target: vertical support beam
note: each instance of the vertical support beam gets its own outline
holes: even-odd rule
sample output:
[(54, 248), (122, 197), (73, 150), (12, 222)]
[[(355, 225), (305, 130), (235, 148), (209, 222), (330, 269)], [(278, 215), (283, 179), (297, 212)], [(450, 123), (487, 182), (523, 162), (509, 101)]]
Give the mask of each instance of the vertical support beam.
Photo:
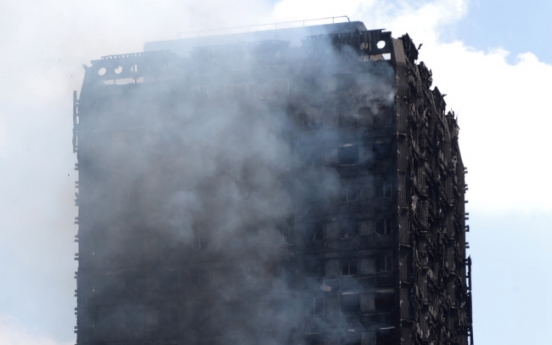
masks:
[(472, 288), (471, 269), (472, 261), (470, 256), (469, 256), (466, 261), (467, 267), (467, 271), (468, 285), (467, 289), (468, 293), (468, 298), (469, 298), (467, 302), (469, 307), (468, 306), (469, 318), (469, 325), (468, 334), (470, 341), (470, 345), (474, 345), (473, 334), (473, 319), (472, 298)]
[(410, 175), (406, 173), (408, 168), (408, 164), (405, 156), (407, 152), (407, 140), (400, 135), (407, 132), (407, 123), (408, 109), (404, 100), (408, 93), (408, 89), (406, 73), (407, 64), (402, 39), (392, 39), (393, 48), (392, 60), (395, 71), (395, 81), (396, 91), (395, 100), (396, 114), (395, 112), (396, 150), (397, 154), (396, 159), (397, 200), (398, 204), (397, 210), (396, 241), (396, 249), (394, 254), (395, 270), (395, 305), (397, 309), (396, 313), (397, 317), (395, 326), (396, 330), (397, 344), (411, 345), (411, 328), (403, 324), (403, 308), (408, 308), (409, 300), (403, 301), (401, 297), (409, 294), (402, 290), (405, 289), (409, 290), (408, 285), (402, 286), (401, 277), (401, 272), (409, 271), (406, 266), (411, 262), (402, 262), (402, 259), (408, 257), (408, 253), (403, 253), (411, 250), (410, 227), (408, 207), (408, 195), (403, 195), (409, 190), (407, 177)]
[(73, 153), (76, 153), (78, 148), (78, 104), (77, 91), (73, 91), (73, 132), (72, 141), (73, 149)]

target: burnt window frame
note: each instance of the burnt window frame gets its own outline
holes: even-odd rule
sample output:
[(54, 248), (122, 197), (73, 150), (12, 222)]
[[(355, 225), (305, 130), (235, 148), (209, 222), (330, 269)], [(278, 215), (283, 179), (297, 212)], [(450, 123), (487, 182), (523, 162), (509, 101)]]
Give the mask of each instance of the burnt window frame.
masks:
[(325, 308), (325, 299), (321, 296), (317, 296), (310, 299), (309, 310), (310, 315), (321, 315), (325, 314), (326, 309)]
[(340, 308), (343, 314), (359, 314), (361, 311), (360, 299), (360, 295), (357, 293), (342, 293), (340, 296)]
[(360, 223), (355, 220), (346, 220), (339, 222), (339, 237), (341, 240), (345, 240), (357, 238), (359, 237), (359, 224)]
[(346, 257), (341, 259), (341, 275), (344, 276), (349, 276), (353, 277), (359, 275), (359, 261), (357, 258), (351, 257)]
[(325, 262), (323, 258), (313, 257), (309, 258), (305, 258), (304, 264), (304, 268), (305, 276), (311, 278), (321, 278), (325, 276), (326, 271), (325, 266)]
[(337, 162), (339, 166), (351, 166), (358, 165), (360, 161), (360, 147), (356, 144), (352, 143), (348, 143), (342, 145), (338, 147), (337, 152)]
[(374, 179), (374, 197), (377, 198), (391, 198), (393, 194), (394, 186), (393, 182), (386, 178), (380, 178), (382, 177)]
[(383, 236), (388, 236), (393, 234), (394, 232), (394, 221), (393, 217), (386, 217), (382, 218), (377, 218), (375, 221), (375, 227), (374, 229), (376, 234)]
[(308, 222), (303, 225), (304, 231), (304, 237), (306, 243), (315, 243), (324, 240), (325, 236), (325, 223), (321, 221), (314, 222)]
[(376, 273), (385, 273), (392, 272), (394, 267), (393, 266), (394, 262), (393, 257), (393, 253), (390, 251), (386, 252), (382, 252), (377, 254), (376, 257), (375, 267), (376, 269)]

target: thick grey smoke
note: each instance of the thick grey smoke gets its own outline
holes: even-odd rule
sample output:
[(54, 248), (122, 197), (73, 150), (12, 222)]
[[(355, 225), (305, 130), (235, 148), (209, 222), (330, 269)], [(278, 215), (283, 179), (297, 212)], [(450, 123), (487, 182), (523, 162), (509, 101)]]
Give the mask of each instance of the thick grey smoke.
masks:
[[(343, 188), (336, 167), (342, 163), (341, 149), (354, 146), (359, 161), (370, 159), (372, 152), (356, 140), (367, 134), (343, 123), (364, 121), (358, 109), (369, 109), (374, 115), (393, 102), (392, 71), (388, 66), (359, 69), (357, 53), (346, 49), (337, 51), (329, 41), (315, 40), (299, 48), (276, 42), (198, 48), (188, 57), (171, 60), (172, 66), (178, 66), (167, 79), (146, 79), (141, 83), (118, 86), (86, 81), (81, 94), (79, 136), (80, 196), (80, 298), (95, 307), (85, 310), (86, 320), (78, 327), (92, 327), (99, 331), (120, 328), (134, 329), (134, 337), (161, 329), (166, 336), (185, 336), (192, 344), (199, 339), (240, 344), (285, 344), (301, 340), (308, 328), (328, 328), (328, 320), (312, 312), (311, 295), (331, 288), (322, 281), (308, 283), (304, 278), (308, 270), (301, 256), (304, 244), (309, 241), (310, 219), (333, 208)], [(347, 322), (338, 307), (330, 311), (332, 324)], [(99, 273), (87, 274), (89, 268), (100, 268)]]

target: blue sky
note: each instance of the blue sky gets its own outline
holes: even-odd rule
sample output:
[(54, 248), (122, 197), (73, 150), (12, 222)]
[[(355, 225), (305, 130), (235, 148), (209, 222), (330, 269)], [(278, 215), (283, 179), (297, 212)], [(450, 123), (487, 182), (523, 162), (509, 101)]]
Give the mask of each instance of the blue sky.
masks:
[(476, 0), (471, 2), (467, 15), (455, 24), (448, 34), (451, 39), (458, 39), (475, 48), (481, 50), (498, 47), (508, 50), (511, 54), (509, 61), (514, 62), (517, 54), (531, 51), (542, 61), (552, 64), (552, 22), (551, 18), (552, 10), (552, 2), (539, 0), (513, 1), (506, 1), (502, 2), (494, 1)]
[(140, 51), (145, 41), (176, 38), (176, 32), (342, 15), (365, 22), (368, 28), (388, 28), (398, 37), (407, 31), (417, 43), (423, 43), (420, 57), (433, 71), (435, 84), (446, 94), (449, 107), (457, 112), (461, 128), (460, 138), (463, 157), (469, 169), (467, 180), (471, 231), (468, 237), (474, 262), (474, 333), (477, 344), (550, 344), (548, 331), (552, 325), (552, 298), (547, 296), (552, 286), (552, 235), (547, 224), (552, 224), (552, 184), (549, 177), (550, 167), (552, 112), (548, 99), (552, 93), (552, 2), (532, 0), (515, 2), (448, 0), (425, 1), (289, 0), (273, 1), (235, 0), (230, 9), (224, 0), (212, 0), (201, 2), (169, 0), (156, 1), (134, 0), (82, 2), (56, 0), (46, 3), (29, 0), (14, 1), (0, 0), (0, 64), (4, 67), (0, 79), (0, 297), (0, 345), (58, 345), (74, 343), (74, 272), (77, 266), (72, 259), (76, 249), (73, 239), (75, 232), (74, 181), (78, 178), (72, 168), (75, 161), (71, 148), (71, 93), (80, 87), (83, 75), (82, 64), (104, 55)]

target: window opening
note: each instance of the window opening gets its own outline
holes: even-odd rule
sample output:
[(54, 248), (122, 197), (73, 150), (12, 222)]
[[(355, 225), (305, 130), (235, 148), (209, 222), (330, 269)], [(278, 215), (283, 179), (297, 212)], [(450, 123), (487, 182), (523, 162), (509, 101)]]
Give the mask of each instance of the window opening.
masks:
[(342, 294), (341, 297), (341, 306), (342, 312), (351, 314), (352, 313), (359, 313), (360, 311), (360, 303), (359, 296), (360, 295), (351, 293), (352, 294)]
[(394, 303), (394, 293), (392, 292), (377, 292), (375, 298), (375, 306), (377, 311), (385, 311), (393, 309)]
[(385, 253), (383, 254), (379, 254), (376, 258), (376, 270), (379, 272), (388, 272), (392, 271), (393, 260), (392, 253)]
[(338, 161), (340, 165), (354, 165), (358, 163), (359, 157), (359, 152), (358, 147), (352, 144), (345, 144), (338, 149)]
[(383, 218), (385, 219), (380, 219), (376, 221), (376, 232), (381, 235), (388, 235), (392, 233), (392, 219), (390, 218)]
[(352, 258), (347, 258), (342, 260), (342, 275), (347, 275), (345, 276), (353, 275), (357, 275), (358, 273), (358, 263), (356, 259)]
[(340, 224), (340, 238), (343, 239), (348, 239), (358, 237), (358, 228), (356, 222), (348, 221), (350, 222), (344, 222)]
[(324, 313), (324, 299), (322, 298), (314, 298), (311, 302), (311, 314), (314, 315), (319, 315)]
[(310, 259), (305, 262), (305, 270), (307, 275), (311, 277), (323, 277), (324, 275), (324, 263), (322, 259)]
[(314, 242), (323, 240), (324, 236), (324, 224), (320, 222), (317, 222), (313, 223), (307, 223), (305, 226), (305, 235), (307, 242)]

